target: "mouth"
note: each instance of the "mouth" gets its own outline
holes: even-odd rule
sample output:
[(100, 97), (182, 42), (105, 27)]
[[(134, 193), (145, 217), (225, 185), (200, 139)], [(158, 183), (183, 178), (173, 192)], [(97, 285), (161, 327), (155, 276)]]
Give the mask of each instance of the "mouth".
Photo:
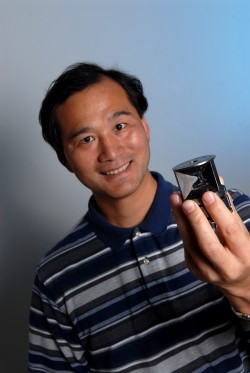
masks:
[(103, 172), (104, 175), (108, 175), (108, 176), (112, 175), (116, 175), (126, 170), (129, 166), (131, 162), (127, 162), (126, 164), (114, 170), (106, 171), (108, 172)]

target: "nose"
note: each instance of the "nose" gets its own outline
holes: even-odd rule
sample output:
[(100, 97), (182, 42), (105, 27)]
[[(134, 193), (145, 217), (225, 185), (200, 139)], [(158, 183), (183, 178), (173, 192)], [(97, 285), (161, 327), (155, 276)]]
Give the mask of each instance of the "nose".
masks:
[(104, 137), (106, 138), (99, 139), (99, 155), (98, 160), (101, 162), (114, 161), (117, 157), (121, 151), (121, 145), (117, 139), (113, 137)]

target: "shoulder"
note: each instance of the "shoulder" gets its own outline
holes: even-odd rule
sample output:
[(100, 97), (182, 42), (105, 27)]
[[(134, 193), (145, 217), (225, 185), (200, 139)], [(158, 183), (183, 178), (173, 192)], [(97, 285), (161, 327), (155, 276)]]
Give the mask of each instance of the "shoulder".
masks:
[(228, 192), (230, 194), (233, 201), (235, 207), (237, 211), (244, 223), (248, 228), (249, 231), (250, 229), (250, 198), (248, 195), (237, 189), (229, 189)]
[(228, 190), (229, 193), (234, 201), (238, 203), (250, 201), (250, 197), (246, 194), (238, 189), (237, 189), (232, 188)]
[(234, 203), (235, 207), (239, 209), (242, 207), (250, 208), (250, 198), (248, 195), (241, 191), (237, 189), (229, 189), (228, 192), (230, 195)]
[(97, 238), (92, 228), (87, 219), (86, 215), (70, 232), (51, 249), (48, 251), (38, 264), (36, 272), (41, 281), (45, 283), (49, 281), (49, 279), (58, 275), (63, 272), (66, 268), (73, 267), (77, 263), (92, 254), (90, 252), (95, 252), (100, 249), (101, 243)]

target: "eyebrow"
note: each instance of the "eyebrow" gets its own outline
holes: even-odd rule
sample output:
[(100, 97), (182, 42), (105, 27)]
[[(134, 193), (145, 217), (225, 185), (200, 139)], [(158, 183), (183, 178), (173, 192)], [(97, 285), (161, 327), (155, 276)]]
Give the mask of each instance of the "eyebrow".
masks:
[[(72, 140), (78, 136), (83, 134), (86, 133), (93, 131), (93, 127), (91, 126), (87, 126), (77, 131), (73, 131), (69, 136), (69, 140)], [(112, 114), (109, 119), (110, 121), (119, 117), (123, 115), (129, 115), (127, 116), (133, 115), (128, 111), (120, 110), (122, 111), (117, 111)]]
[(68, 138), (70, 140), (72, 140), (78, 136), (85, 133), (90, 132), (93, 130), (93, 127), (87, 127), (83, 128), (77, 131), (73, 131), (72, 134), (71, 132)]
[(125, 115), (131, 115), (131, 113), (127, 111), (121, 110), (123, 111), (118, 111), (113, 113), (111, 117), (111, 119), (114, 119), (120, 116)]

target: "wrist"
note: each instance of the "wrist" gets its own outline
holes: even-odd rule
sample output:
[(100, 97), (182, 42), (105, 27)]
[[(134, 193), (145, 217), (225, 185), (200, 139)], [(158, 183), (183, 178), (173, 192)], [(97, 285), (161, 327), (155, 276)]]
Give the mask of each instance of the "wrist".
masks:
[(246, 321), (250, 322), (250, 312), (249, 314), (245, 313), (242, 313), (236, 310), (232, 304), (231, 307), (231, 308), (234, 314), (239, 318), (245, 321)]
[(241, 314), (244, 314), (249, 315), (250, 313), (250, 295), (248, 289), (247, 291), (243, 291), (242, 289), (236, 293), (237, 292), (232, 293), (232, 290), (230, 293), (227, 288), (227, 292), (225, 289), (221, 289), (223, 293), (235, 311)]

